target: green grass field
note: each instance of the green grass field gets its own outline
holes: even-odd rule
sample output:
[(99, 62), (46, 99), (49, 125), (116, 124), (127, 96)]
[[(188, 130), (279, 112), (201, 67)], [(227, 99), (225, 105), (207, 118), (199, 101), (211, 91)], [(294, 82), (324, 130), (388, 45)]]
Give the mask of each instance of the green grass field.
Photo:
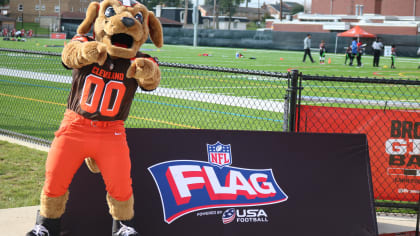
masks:
[[(259, 130), (282, 131), (284, 122), (282, 108), (288, 80), (281, 78), (174, 68), (162, 66), (162, 79), (160, 87), (164, 96), (147, 93), (136, 94), (129, 117), (126, 123), (126, 127), (204, 129)], [(17, 53), (0, 51), (0, 128), (44, 139), (51, 140), (62, 118), (70, 89), (71, 71), (62, 68), (60, 57)], [(290, 51), (199, 47), (168, 45), (158, 49), (149, 43), (142, 47), (143, 52), (158, 57), (160, 61), (165, 62), (201, 65), (287, 73), (291, 69), (296, 69), (305, 74), (332, 76), (373, 77), (391, 79), (418, 80), (420, 72), (417, 68), (420, 60), (415, 58), (397, 58), (396, 69), (389, 69), (390, 59), (381, 57), (381, 68), (372, 68), (372, 56), (364, 56), (362, 60), (364, 64), (362, 68), (344, 66), (344, 54), (327, 54), (327, 63), (331, 58), (331, 62), (323, 65), (316, 63), (302, 63), (303, 51)], [(392, 101), (420, 104), (420, 91), (417, 86), (402, 86), (375, 84), (305, 81), (303, 87), (302, 96), (313, 97), (342, 98), (376, 101)], [(55, 40), (32, 38), (26, 42), (4, 41), (0, 39), (0, 48), (12, 48), (36, 51), (61, 52), (65, 40)], [(0, 189), (0, 200), (7, 199), (1, 207), (13, 207), (37, 204), (40, 181), (37, 176), (30, 182), (31, 187), (22, 185), (26, 188), (38, 191), (25, 193), (16, 200), (9, 195), (8, 185)], [(10, 157), (2, 157), (10, 152), (12, 156), (26, 156), (26, 153), (18, 153), (4, 143), (0, 143), (0, 148), (6, 152), (0, 152), (0, 166), (9, 166)], [(365, 108), (384, 108), (376, 104), (364, 105), (360, 103), (344, 104), (313, 102), (308, 102), (304, 104)], [(23, 159), (35, 167), (40, 174), (46, 153), (41, 152), (35, 161)], [(7, 169), (0, 169), (0, 177), (6, 177), (2, 182), (11, 181), (16, 177), (8, 177)], [(241, 53), (246, 57), (239, 59), (235, 58), (236, 51)], [(34, 196), (33, 200), (26, 201), (24, 196)], [(318, 59), (318, 52), (312, 52), (313, 58)], [(212, 100), (213, 95), (218, 99)]]
[[(160, 87), (178, 93), (187, 93), (183, 96), (173, 95), (157, 96), (143, 93), (136, 95), (126, 127), (167, 128), (216, 129), (259, 130), (281, 131), (283, 126), (283, 113), (281, 108), (287, 87), (287, 80), (279, 78), (183, 69), (167, 67), (161, 67), (162, 79)], [(60, 57), (8, 52), (0, 52), (0, 67), (13, 70), (11, 74), (0, 78), (0, 94), (2, 105), (0, 127), (6, 129), (49, 140), (53, 139), (53, 133), (57, 128), (65, 108), (67, 96), (70, 90), (71, 72), (62, 67)], [(337, 76), (396, 78), (414, 80), (418, 79), (417, 59), (409, 58), (397, 58), (397, 69), (371, 67), (372, 57), (366, 55), (363, 60), (366, 66), (360, 68), (343, 66), (344, 56), (331, 54), (327, 56), (327, 62), (331, 57), (331, 64), (301, 63), (302, 52), (267, 50), (199, 47), (167, 45), (159, 49), (150, 44), (142, 46), (142, 51), (158, 58), (163, 62), (167, 62), (281, 72), (285, 73), (292, 69), (297, 69), (305, 74)], [(398, 88), (392, 85), (370, 85), (354, 83), (350, 84), (336, 82), (330, 83), (310, 81), (304, 83), (303, 96), (374, 100), (389, 100), (419, 103), (420, 92), (416, 86), (405, 86)], [(37, 51), (61, 52), (65, 40), (54, 40), (33, 38), (26, 42), (0, 41), (0, 48), (13, 48)], [(66, 76), (63, 80), (55, 82), (45, 79), (45, 75), (54, 75)], [(25, 71), (40, 73), (39, 79), (34, 79), (24, 75)], [(345, 105), (349, 107), (382, 108), (374, 105), (364, 106), (356, 103)], [(217, 95), (219, 101), (209, 101), (198, 97)], [(267, 107), (263, 109), (254, 106), (250, 103), (262, 103)], [(381, 65), (389, 65), (389, 59), (382, 57)], [(246, 57), (238, 59), (234, 57), (237, 51)], [(344, 106), (340, 104), (326, 104), (322, 105)], [(307, 104), (321, 104), (318, 102), (307, 102)], [(34, 129), (33, 124), (43, 128)], [(315, 51), (312, 57), (317, 58)], [(224, 102), (233, 99), (233, 102)], [(241, 107), (238, 103), (244, 103)]]
[[(303, 51), (295, 51), (265, 50), (256, 49), (232, 48), (197, 47), (177, 45), (165, 45), (159, 49), (152, 44), (146, 44), (140, 49), (145, 53), (158, 57), (160, 61), (167, 62), (202, 65), (223, 67), (282, 72), (286, 72), (291, 69), (297, 69), (305, 74), (317, 75), (338, 76), (367, 77), (413, 79), (419, 78), (420, 74), (419, 65), (420, 59), (416, 58), (409, 58), (397, 57), (396, 62), (397, 69), (390, 69), (391, 62), (390, 58), (381, 57), (380, 66), (379, 68), (372, 67), (373, 57), (369, 55), (363, 56), (362, 61), (364, 66), (360, 68), (347, 66), (344, 65), (345, 58), (344, 54), (339, 54), (327, 53), (326, 62), (331, 58), (331, 64), (319, 65), (318, 60), (319, 56), (317, 52), (311, 52), (316, 63), (310, 63), (307, 59), (306, 63), (302, 63)], [(38, 51), (61, 52), (65, 40), (55, 40), (39, 38), (32, 38), (26, 42), (4, 41), (0, 39), (0, 48), (14, 48)], [(236, 51), (241, 53), (246, 57), (239, 59), (235, 58)], [(208, 54), (212, 56), (200, 56), (198, 55)], [(257, 59), (250, 59), (252, 57)]]
[(44, 179), (44, 164), (48, 153), (22, 146), (9, 143), (4, 141), (0, 141), (0, 209), (16, 207), (31, 206), (39, 204), (39, 198)]

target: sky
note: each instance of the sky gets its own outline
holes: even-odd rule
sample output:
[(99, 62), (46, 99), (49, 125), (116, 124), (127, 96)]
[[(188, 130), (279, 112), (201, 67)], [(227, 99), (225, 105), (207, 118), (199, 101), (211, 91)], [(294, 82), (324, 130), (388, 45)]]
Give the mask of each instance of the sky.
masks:
[[(276, 2), (278, 3), (281, 1), (279, 0), (259, 0), (260, 5), (263, 5), (264, 1), (267, 4), (275, 4)], [(257, 7), (258, 5), (258, 0), (251, 0), (251, 1), (248, 6)], [(295, 2), (299, 3), (303, 5), (304, 1), (305, 0), (283, 0), (283, 2)], [(307, 1), (308, 3), (308, 0)]]
[[(275, 4), (276, 2), (280, 2), (280, 0), (251, 0), (251, 1), (248, 5), (248, 6), (253, 7), (258, 7), (258, 2), (261, 5), (263, 5), (264, 2), (268, 4), (270, 3)], [(282, 0), (285, 2), (296, 2), (301, 4), (304, 5), (305, 0)], [(201, 4), (205, 1), (203, 0), (199, 0), (199, 4)], [(311, 0), (306, 0), (306, 3), (309, 4), (310, 4)], [(194, 3), (194, 0), (193, 1)]]

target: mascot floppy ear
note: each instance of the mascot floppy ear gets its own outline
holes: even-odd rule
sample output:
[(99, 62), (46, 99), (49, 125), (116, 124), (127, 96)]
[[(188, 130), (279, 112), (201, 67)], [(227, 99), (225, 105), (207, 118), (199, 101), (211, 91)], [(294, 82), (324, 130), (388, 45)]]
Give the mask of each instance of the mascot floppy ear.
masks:
[(98, 2), (91, 2), (88, 7), (86, 14), (86, 18), (83, 21), (79, 26), (77, 30), (77, 34), (79, 34), (83, 35), (87, 34), (90, 30), (98, 15), (98, 12), (100, 5)]
[(162, 27), (160, 22), (150, 10), (149, 13), (149, 22), (148, 20), (150, 38), (156, 47), (161, 48), (163, 45), (163, 34)]

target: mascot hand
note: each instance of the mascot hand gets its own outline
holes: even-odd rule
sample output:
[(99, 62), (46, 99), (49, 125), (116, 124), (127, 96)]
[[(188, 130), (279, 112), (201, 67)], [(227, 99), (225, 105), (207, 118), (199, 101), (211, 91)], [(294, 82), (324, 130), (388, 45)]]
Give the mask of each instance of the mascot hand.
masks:
[(89, 157), (87, 158), (85, 158), (85, 162), (87, 166), (92, 173), (100, 173), (100, 171), (94, 159), (93, 159)]
[(104, 43), (92, 41), (93, 42), (88, 42), (82, 43), (82, 47), (81, 50), (82, 56), (87, 62), (87, 64), (97, 63), (102, 66), (105, 62), (107, 57), (107, 49), (105, 44)]
[(156, 89), (160, 82), (160, 71), (158, 65), (153, 61), (146, 58), (136, 58), (135, 60), (130, 66), (127, 72), (127, 78), (132, 78), (136, 79), (138, 84), (142, 89), (150, 91)]

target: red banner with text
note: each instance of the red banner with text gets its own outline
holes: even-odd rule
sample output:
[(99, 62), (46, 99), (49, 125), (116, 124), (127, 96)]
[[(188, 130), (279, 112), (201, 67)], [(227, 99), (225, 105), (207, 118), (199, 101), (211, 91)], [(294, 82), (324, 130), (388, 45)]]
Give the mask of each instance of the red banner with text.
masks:
[(371, 165), (373, 186), (375, 199), (406, 201), (418, 201), (420, 190), (420, 110), (405, 111), (399, 110), (362, 109), (352, 108), (324, 107), (301, 105), (298, 124), (299, 132), (345, 133), (364, 133), (367, 135)]
[(50, 35), (50, 39), (66, 39), (66, 33), (51, 33)]

